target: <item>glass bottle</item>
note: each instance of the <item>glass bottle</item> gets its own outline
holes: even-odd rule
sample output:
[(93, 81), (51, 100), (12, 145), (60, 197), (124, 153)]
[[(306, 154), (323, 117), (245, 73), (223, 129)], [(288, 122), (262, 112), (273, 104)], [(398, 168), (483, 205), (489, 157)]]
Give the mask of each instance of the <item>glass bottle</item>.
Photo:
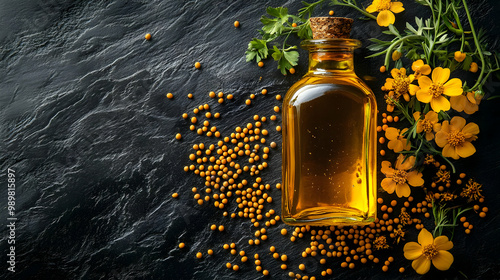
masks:
[(309, 68), (305, 76), (291, 87), (284, 98), (282, 119), (283, 123), (282, 198), (282, 217), (285, 223), (292, 225), (363, 225), (374, 221), (376, 217), (376, 201), (377, 197), (376, 176), (376, 120), (377, 108), (374, 94), (354, 72), (353, 50), (361, 46), (360, 41), (348, 38), (352, 19), (328, 17), (324, 18), (311, 18), (311, 25), (315, 39), (302, 41), (301, 46), (309, 51)]

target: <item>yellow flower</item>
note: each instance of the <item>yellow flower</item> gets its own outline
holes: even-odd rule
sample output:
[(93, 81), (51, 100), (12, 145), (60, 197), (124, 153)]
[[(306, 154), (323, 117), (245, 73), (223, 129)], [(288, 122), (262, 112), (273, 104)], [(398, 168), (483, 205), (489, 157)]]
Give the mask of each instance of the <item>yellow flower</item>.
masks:
[(414, 61), (412, 64), (412, 69), (414, 72), (415, 79), (417, 79), (422, 75), (429, 75), (431, 72), (431, 67), (423, 62), (423, 60), (419, 59), (421, 60)]
[(443, 121), (440, 131), (436, 133), (435, 141), (438, 146), (443, 148), (442, 155), (446, 157), (451, 157), (456, 159), (468, 157), (475, 153), (476, 149), (470, 142), (476, 140), (479, 129), (478, 125), (472, 122), (466, 125), (465, 119), (456, 115), (449, 121)]
[(472, 62), (469, 69), (470, 72), (475, 73), (478, 71), (478, 64), (474, 62)]
[(411, 84), (414, 79), (414, 75), (407, 76), (405, 67), (399, 69), (395, 68), (391, 70), (391, 76), (394, 78), (387, 78), (385, 85), (384, 83), (385, 90), (394, 92), (393, 99), (398, 100), (400, 96), (410, 94), (414, 96), (419, 89), (418, 86)]
[(451, 96), (456, 96), (461, 95), (463, 91), (462, 86), (462, 81), (456, 77), (448, 81), (450, 74), (450, 69), (438, 67), (432, 71), (432, 80), (426, 76), (422, 76), (417, 80), (421, 89), (416, 92), (417, 99), (421, 102), (430, 104), (433, 111), (438, 112), (442, 110), (446, 111), (450, 109), (450, 103), (444, 95)]
[(388, 144), (388, 148), (392, 150), (397, 153), (401, 152), (401, 151), (405, 150), (407, 151), (411, 149), (411, 145), (403, 135), (408, 129), (409, 128), (404, 128), (401, 132), (400, 130), (393, 127), (388, 127), (385, 133), (385, 137), (389, 140)]
[(418, 236), (418, 242), (410, 242), (406, 243), (403, 249), (405, 258), (409, 260), (413, 260), (412, 266), (418, 274), (424, 274), (428, 272), (432, 263), (438, 270), (444, 271), (449, 269), (454, 260), (453, 255), (447, 251), (453, 248), (453, 242), (449, 240), (447, 236), (439, 236), (434, 239), (431, 233), (424, 228), (420, 232)]
[(421, 132), (425, 131), (425, 137), (427, 141), (434, 139), (434, 133), (432, 132), (438, 132), (441, 128), (441, 124), (438, 123), (439, 119), (438, 120), (438, 115), (437, 113), (433, 111), (429, 111), (425, 116), (423, 120), (419, 119), (421, 118), (421, 113), (417, 111), (413, 115), (414, 118), (417, 122), (417, 133), (421, 133)]
[(381, 172), (387, 176), (382, 180), (381, 185), (384, 190), (390, 194), (396, 192), (397, 197), (408, 197), (411, 192), (409, 185), (416, 187), (424, 185), (424, 181), (422, 178), (422, 173), (420, 173), (415, 170), (409, 171), (414, 165), (415, 161), (415, 157), (411, 156), (406, 159), (401, 153), (397, 159), (394, 170), (391, 166), (391, 163), (388, 161), (384, 161), (380, 164), (382, 165)]
[(472, 114), (478, 111), (478, 105), (479, 105), (482, 98), (482, 95), (476, 95), (475, 92), (468, 92), (461, 95), (452, 97), (450, 98), (451, 108), (459, 112), (463, 111), (467, 114)]
[(372, 4), (365, 9), (369, 13), (380, 12), (377, 16), (377, 24), (380, 26), (389, 26), (389, 24), (393, 24), (395, 21), (395, 17), (393, 13), (399, 13), (405, 10), (402, 2), (391, 2), (391, 0), (373, 0)]
[(461, 51), (457, 51), (454, 53), (454, 57), (457, 62), (461, 62), (465, 60), (466, 56), (466, 53), (462, 53)]

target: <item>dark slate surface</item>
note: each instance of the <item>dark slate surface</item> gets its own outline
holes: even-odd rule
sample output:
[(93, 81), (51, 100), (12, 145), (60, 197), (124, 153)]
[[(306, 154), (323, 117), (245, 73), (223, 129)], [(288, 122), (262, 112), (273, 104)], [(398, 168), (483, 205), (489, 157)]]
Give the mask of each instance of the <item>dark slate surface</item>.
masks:
[[(306, 264), (310, 273), (318, 275), (323, 268), (317, 260), (298, 256), (309, 241), (293, 243), (279, 234), (283, 223), (269, 229), (269, 239), (260, 246), (249, 246), (247, 240), (253, 237), (254, 229), (248, 220), (227, 218), (209, 202), (200, 207), (192, 197), (191, 188), (203, 184), (202, 178), (182, 171), (194, 142), (214, 143), (215, 139), (201, 138), (188, 130), (188, 123), (180, 117), (200, 104), (208, 103), (223, 117), (213, 122), (225, 136), (236, 126), (246, 124), (254, 114), (270, 116), (274, 105), (280, 105), (273, 97), (284, 92), (305, 73), (307, 55), (303, 50), (297, 74), (283, 77), (270, 60), (263, 69), (245, 62), (244, 51), (249, 40), (256, 35), (266, 6), (286, 6), (295, 12), (300, 6), (300, 1), (118, 1), (21, 0), (0, 2), (0, 51), (1, 181), (4, 188), (0, 197), (0, 243), (1, 279), (255, 279), (266, 278), (254, 270), (253, 257), (236, 272), (228, 271), (223, 264), (237, 260), (221, 248), (222, 243), (234, 242), (250, 256), (259, 252), (264, 266), (275, 279), (288, 278), (268, 253), (269, 246), (274, 245), (289, 256), (288, 266), (297, 272), (298, 263)], [(481, 103), (480, 111), (471, 117), (481, 128), (475, 156), (458, 162), (457, 168), (483, 182), (490, 212), (487, 219), (475, 221), (472, 235), (456, 234), (454, 250), (455, 262), (448, 273), (439, 273), (434, 269), (423, 279), (462, 278), (460, 270), (471, 279), (500, 279), (499, 180), (500, 164), (498, 142), (500, 138), (498, 100)], [(379, 265), (368, 265), (351, 270), (341, 269), (339, 260), (329, 260), (328, 265), (335, 270), (330, 279), (355, 279), (418, 278), (399, 250), (393, 255), (398, 259), (387, 274), (382, 273)], [(17, 175), (16, 208), (16, 273), (7, 272), (7, 168), (13, 168)], [(498, 50), (499, 24), (495, 18), (500, 11), (497, 0), (469, 2), (476, 25), (490, 31), (490, 43)], [(368, 82), (382, 100), (379, 89), (387, 75), (377, 72), (381, 59), (362, 59), (370, 53), (364, 48), (356, 52), (356, 69), (359, 76), (374, 76), (376, 80)], [(280, 181), (281, 156), (278, 148), (270, 153), (269, 166), (262, 174), (263, 180), (273, 186)], [(381, 30), (374, 21), (366, 22), (356, 20), (352, 37), (361, 39), (366, 47), (368, 37), (379, 36)], [(429, 15), (425, 8), (405, 0), (406, 13), (396, 16), (401, 29), (404, 19)], [(206, 95), (211, 90), (234, 94), (235, 98), (220, 105)], [(278, 121), (265, 124), (271, 132), (267, 140), (280, 143), (280, 136), (274, 129)], [(270, 90), (267, 96), (257, 95), (252, 106), (243, 106), (250, 93), (258, 93), (263, 88)], [(358, 17), (357, 12), (335, 6), (336, 15)], [(271, 206), (279, 212), (280, 191), (274, 188), (269, 193), (275, 199)], [(226, 230), (222, 233), (209, 231), (209, 224), (225, 224)], [(202, 261), (197, 260), (194, 255), (199, 251), (206, 253)], [(325, 15), (331, 8), (323, 7), (315, 15)], [(194, 61), (202, 62), (202, 70), (193, 69)], [(173, 139), (177, 131), (183, 134), (183, 141)], [(173, 101), (165, 98), (167, 91), (175, 94)], [(180, 241), (188, 245), (182, 251), (176, 247)], [(403, 265), (408, 271), (402, 275), (396, 271)], [(214, 248), (215, 255), (207, 258), (206, 251)], [(154, 35), (151, 41), (143, 40), (146, 33)], [(242, 22), (239, 29), (232, 27), (235, 20)], [(498, 91), (498, 84), (491, 83), (489, 89)], [(181, 195), (177, 200), (171, 197), (173, 191)], [(407, 240), (416, 240), (415, 230)], [(192, 101), (185, 96), (194, 93)]]

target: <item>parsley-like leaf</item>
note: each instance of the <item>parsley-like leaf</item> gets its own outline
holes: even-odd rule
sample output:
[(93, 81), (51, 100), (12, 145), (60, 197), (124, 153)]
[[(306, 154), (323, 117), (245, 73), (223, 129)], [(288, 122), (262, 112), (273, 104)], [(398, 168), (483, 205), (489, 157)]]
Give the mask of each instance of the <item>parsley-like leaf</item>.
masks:
[(269, 15), (273, 16), (273, 18), (269, 18), (263, 15), (260, 20), (264, 26), (262, 28), (263, 31), (271, 35), (276, 34), (280, 35), (283, 31), (285, 29), (284, 24), (288, 21), (289, 17), (287, 8), (279, 7), (278, 8), (268, 7), (266, 10)]
[(267, 41), (254, 38), (248, 45), (248, 48), (246, 52), (245, 51), (246, 56), (246, 60), (247, 62), (251, 61), (255, 59), (257, 63), (263, 59), (267, 59), (268, 53)]
[(307, 39), (312, 39), (313, 35), (312, 36), (312, 31), (310, 27), (310, 21), (308, 20), (303, 24), (299, 26), (299, 30), (297, 33), (300, 39), (304, 40)]
[(290, 47), (286, 49), (281, 50), (277, 47), (273, 46), (273, 52), (272, 56), (276, 62), (277, 60), (278, 62), (278, 67), (283, 75), (286, 75), (286, 70), (290, 69), (298, 63), (299, 54), (296, 50), (292, 50), (297, 48), (296, 46)]

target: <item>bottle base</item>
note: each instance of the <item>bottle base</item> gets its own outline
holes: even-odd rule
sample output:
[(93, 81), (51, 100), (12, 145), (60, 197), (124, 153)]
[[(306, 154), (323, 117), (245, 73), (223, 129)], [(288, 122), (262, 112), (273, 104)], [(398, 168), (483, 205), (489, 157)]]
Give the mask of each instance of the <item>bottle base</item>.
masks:
[(282, 218), (285, 223), (289, 225), (300, 226), (308, 225), (315, 226), (333, 226), (339, 225), (346, 226), (355, 226), (366, 225), (374, 222), (376, 217), (375, 213), (369, 215), (368, 213), (360, 211), (356, 209), (329, 207), (314, 207), (302, 211), (295, 215), (285, 215), (284, 213)]

